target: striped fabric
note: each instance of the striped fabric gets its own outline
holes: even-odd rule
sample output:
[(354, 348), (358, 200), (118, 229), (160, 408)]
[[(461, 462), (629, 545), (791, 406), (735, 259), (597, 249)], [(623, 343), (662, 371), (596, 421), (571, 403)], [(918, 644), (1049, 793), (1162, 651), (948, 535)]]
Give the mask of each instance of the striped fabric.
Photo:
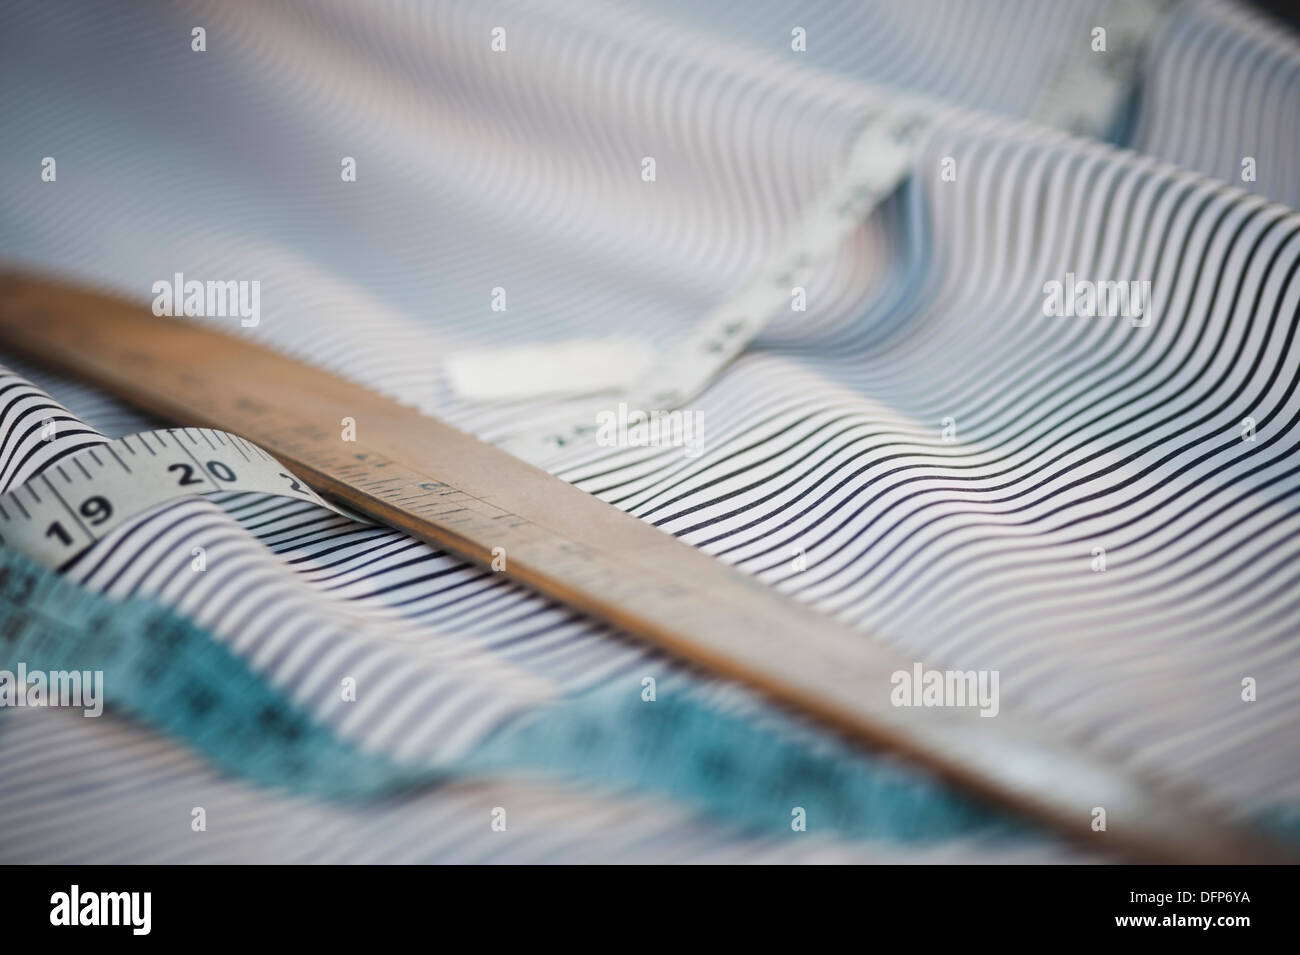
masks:
[[(66, 2), (6, 5), (0, 62), (0, 254), (5, 264), (59, 272), (147, 302), (152, 283), (171, 274), (262, 282), (262, 322), (240, 333), (394, 396), (492, 441), (547, 417), (546, 401), (477, 404), (458, 399), (441, 366), (455, 349), (624, 334), (661, 350), (746, 282), (832, 180), (866, 111), (903, 93), (947, 105), (916, 150), (909, 178), (807, 283), (808, 312), (786, 312), (691, 405), (706, 424), (701, 457), (673, 448), (573, 447), (546, 463), (554, 473), (791, 595), (938, 666), (1000, 670), (1003, 704), (1090, 742), (1118, 763), (1195, 787), (1216, 813), (1256, 820), (1300, 805), (1300, 602), (1296, 582), (1300, 241), (1300, 46), (1255, 15), (1217, 1), (1168, 5), (1140, 61), (1140, 95), (1111, 126), (1122, 150), (1032, 123), (1056, 78), (1107, 15), (1105, 3), (641, 3), (519, 2), (225, 3), (165, 7)], [(585, 693), (640, 693), (643, 676), (815, 745), (817, 731), (616, 633), (386, 528), (358, 525), (304, 502), (228, 494), (165, 506), (116, 531), (66, 572), (83, 586), (116, 597), (151, 595), (195, 620), (342, 739), (402, 762), (431, 767), (471, 752), (506, 724)], [(863, 840), (818, 830), (776, 838), (746, 834), (659, 795), (517, 774), (467, 779), (382, 809), (330, 806), (216, 777), (193, 753), (122, 718), (30, 711), (0, 717), (0, 859), (20, 861), (286, 860), (323, 861), (1044, 861), (1082, 858), (1047, 837), (996, 840), (971, 831), (919, 845), (901, 833)], [(0, 383), (0, 477), (9, 489), (80, 446), (157, 425), (84, 386), (11, 361)], [(1044, 285), (1067, 277), (1151, 283), (1151, 321), (1044, 315)], [(208, 833), (189, 832), (191, 806), (218, 806)], [(521, 822), (491, 833), (489, 810), (503, 805)], [(354, 705), (336, 699), (343, 675), (366, 688)], [(36, 433), (51, 413), (65, 423), (52, 443)], [(191, 547), (206, 548), (209, 570), (190, 572)], [(340, 181), (341, 157), (357, 158), (357, 182)], [(57, 158), (57, 182), (40, 181), (43, 156)], [(192, 27), (206, 27), (207, 52), (190, 50)], [(642, 157), (656, 158), (656, 182), (640, 179)], [(794, 27), (807, 31), (807, 53), (790, 49)], [(492, 28), (505, 28), (507, 51), (490, 50)], [(490, 310), (492, 289), (508, 291), (508, 309)], [(1258, 680), (1258, 701), (1241, 701), (1246, 677)]]

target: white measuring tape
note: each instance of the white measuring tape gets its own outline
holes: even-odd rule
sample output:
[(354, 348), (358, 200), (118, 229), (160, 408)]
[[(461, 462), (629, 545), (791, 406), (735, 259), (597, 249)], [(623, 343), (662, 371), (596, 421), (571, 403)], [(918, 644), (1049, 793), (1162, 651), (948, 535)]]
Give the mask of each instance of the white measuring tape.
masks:
[[(793, 288), (806, 284), (816, 268), (833, 258), (847, 238), (902, 181), (911, 167), (913, 148), (923, 130), (934, 121), (938, 111), (927, 103), (882, 106), (866, 116), (848, 154), (844, 170), (794, 230), (786, 244), (759, 269), (755, 277), (742, 291), (708, 313), (683, 339), (662, 352), (630, 387), (571, 402), (543, 422), (497, 443), (510, 452), (529, 461), (540, 461), (596, 433), (596, 416), (618, 401), (652, 414), (677, 408), (705, 390), (725, 366), (757, 337), (771, 315), (790, 302)], [(542, 363), (555, 357), (554, 349), (542, 348), (532, 356)]]
[[(679, 408), (705, 390), (729, 363), (760, 334), (768, 319), (791, 301), (792, 288), (806, 284), (814, 269), (830, 260), (850, 234), (898, 187), (910, 170), (919, 134), (940, 116), (942, 107), (917, 100), (897, 100), (870, 113), (853, 141), (843, 171), (795, 229), (785, 247), (770, 259), (743, 290), (709, 313), (681, 340), (652, 358), (634, 341), (561, 342), (510, 349), (507, 362), (498, 355), (468, 352), (450, 355), (446, 368), (453, 387), (469, 401), (554, 395), (555, 382), (577, 383), (587, 397), (568, 401), (540, 424), (496, 442), (515, 455), (538, 464), (597, 433), (597, 415), (622, 402), (644, 416)], [(1047, 84), (1032, 117), (1037, 121), (1083, 136), (1102, 137), (1113, 128), (1137, 79), (1142, 51), (1171, 0), (1112, 0), (1086, 35), (1078, 37), (1061, 70)], [(1104, 50), (1094, 50), (1096, 28), (1105, 29)], [(634, 369), (633, 385), (619, 387), (620, 376)], [(529, 368), (546, 370), (535, 386)]]
[(0, 495), (0, 543), (51, 567), (61, 567), (125, 522), (160, 504), (193, 495), (232, 490), (267, 493), (309, 501), (354, 520), (363, 520), (328, 503), (264, 450), (230, 433), (206, 428), (175, 428), (145, 432), (82, 450), (54, 463), (16, 489)]
[(1170, 0), (1112, 0), (1099, 15), (1088, 36), (1079, 38), (1072, 46), (1063, 67), (1047, 86), (1032, 115), (1036, 122), (1062, 129), (1076, 135), (1097, 138), (1109, 136), (1137, 81), (1143, 52), (1162, 16), (1172, 4)]

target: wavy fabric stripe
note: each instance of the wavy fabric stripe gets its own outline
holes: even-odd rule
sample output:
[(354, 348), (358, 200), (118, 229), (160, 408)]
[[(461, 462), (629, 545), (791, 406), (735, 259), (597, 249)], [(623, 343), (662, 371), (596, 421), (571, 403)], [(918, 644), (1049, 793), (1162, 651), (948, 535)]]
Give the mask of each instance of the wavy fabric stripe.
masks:
[[(1297, 465), (1297, 316), (1300, 311), (1300, 216), (1221, 185), (1099, 147), (1052, 143), (1053, 136), (1026, 129), (949, 129), (934, 132), (917, 165), (958, 154), (972, 173), (963, 184), (928, 185), (914, 194), (932, 223), (929, 266), (903, 322), (891, 306), (874, 310), (817, 354), (755, 354), (739, 362), (700, 405), (715, 429), (708, 453), (696, 463), (664, 450), (607, 452), (561, 470), (562, 475), (785, 590), (922, 656), (962, 669), (1000, 669), (1003, 698), (1052, 722), (1079, 725), (1115, 758), (1208, 786), (1227, 800), (1296, 800), (1295, 760), (1277, 757), (1295, 745)], [(1042, 283), (1065, 273), (1150, 275), (1157, 317), (1144, 329), (1117, 320), (1044, 318)], [(1268, 672), (1268, 702), (1243, 708), (1238, 692), (1242, 678)], [(1109, 554), (1106, 573), (1092, 573), (1090, 557), (1097, 546)], [(1241, 422), (1250, 417), (1259, 429), (1256, 440), (1242, 441)], [(729, 398), (743, 395), (745, 416), (728, 417)], [(808, 571), (797, 571), (789, 557), (795, 548), (807, 556)], [(942, 421), (955, 421), (955, 441), (943, 440)]]
[[(798, 4), (809, 55), (791, 55), (789, 5), (775, 4), (391, 3), (191, 4), (177, 10), (67, 2), (7, 7), (1, 82), (0, 253), (5, 262), (65, 273), (146, 301), (153, 282), (172, 275), (262, 281), (262, 322), (241, 333), (411, 403), (491, 440), (548, 413), (541, 401), (478, 406), (459, 401), (439, 369), (448, 350), (626, 332), (661, 348), (746, 281), (833, 177), (862, 114), (897, 90), (957, 104), (927, 135), (906, 183), (808, 283), (809, 311), (774, 316), (761, 340), (692, 405), (707, 423), (702, 457), (663, 448), (575, 449), (549, 463), (557, 474), (791, 594), (929, 661), (1001, 672), (1003, 702), (1088, 739), (1118, 762), (1200, 787), (1214, 810), (1241, 818), (1300, 802), (1295, 388), (1300, 217), (1269, 199), (1294, 203), (1294, 45), (1268, 35), (1258, 19), (1217, 3), (1178, 4), (1151, 39), (1130, 154), (1021, 122), (1098, 6), (1026, 3)], [(520, 711), (586, 691), (639, 693), (641, 678), (700, 679), (683, 666), (388, 529), (358, 526), (306, 504), (241, 495), (170, 505), (121, 530), (70, 571), (77, 583), (113, 597), (150, 596), (191, 617), (344, 740), (418, 765), (468, 751)], [(0, 778), (0, 820), (21, 833), (12, 858), (144, 859), (263, 858), (266, 832), (284, 859), (640, 859), (656, 844), (667, 858), (898, 858), (891, 847), (796, 849), (718, 833), (674, 810), (511, 781), (501, 792), (550, 820), (532, 842), (485, 842), (487, 810), (460, 790), (425, 795), (410, 817), (313, 808), (216, 779), (180, 749), (123, 722), (29, 713), (0, 721), (0, 752), (24, 771)], [(85, 387), (16, 364), (3, 380), (0, 473), (11, 487), (80, 446), (156, 425)], [(1151, 282), (1152, 321), (1043, 316), (1044, 284), (1067, 276)], [(149, 826), (145, 807), (201, 805), (200, 789), (230, 802), (226, 828), (206, 846)], [(711, 706), (760, 720), (780, 718), (734, 686), (700, 680)], [(332, 702), (341, 677), (356, 676), (375, 693), (350, 710)], [(1241, 184), (1230, 146), (1256, 149), (1260, 179)], [(596, 846), (602, 813), (634, 818), (620, 838)], [(938, 855), (971, 861), (991, 850), (957, 838)], [(1037, 844), (1007, 857), (1069, 858), (1065, 849)], [(39, 181), (37, 159), (58, 157), (58, 183)], [(358, 158), (358, 182), (339, 182), (340, 156)], [(207, 25), (208, 52), (190, 51), (189, 29)], [(207, 548), (209, 571), (190, 572), (191, 547)], [(490, 30), (505, 26), (509, 53), (490, 52)], [(1241, 703), (1242, 678), (1259, 680), (1259, 701)], [(655, 184), (638, 178), (644, 155), (658, 159)], [(489, 310), (492, 288), (508, 289), (508, 310)], [(40, 440), (39, 421), (58, 420), (58, 441)], [(944, 158), (956, 160), (956, 181), (938, 177)]]
[[(703, 4), (682, 0), (643, 0), (625, 5), (714, 37), (724, 37), (771, 56), (789, 59), (792, 28), (804, 29), (807, 49), (800, 59), (820, 71), (980, 111), (1035, 119), (1055, 79), (1072, 56), (1092, 54), (1087, 44), (1094, 27), (1108, 24), (1106, 0), (1011, 0), (992, 4), (959, 0), (917, 0), (904, 4), (875, 0), (849, 4), (828, 0), (732, 0)], [(1134, 118), (1111, 129), (1112, 141), (1225, 180), (1295, 208), (1300, 206), (1300, 166), (1295, 161), (1300, 133), (1300, 43), (1268, 17), (1229, 0), (1182, 0), (1163, 5), (1160, 20), (1144, 51)], [(1242, 180), (1242, 158), (1256, 158), (1257, 178)]]
[[(1300, 45), (1266, 16), (1222, 0), (1193, 0), (1179, 16), (1169, 18), (1160, 37), (1152, 45), (1146, 70), (1146, 89), (1132, 142), (1135, 148), (1225, 180), (1298, 209), (1300, 203), (1300, 89)], [(1243, 178), (1243, 162), (1253, 160), (1252, 179)]]

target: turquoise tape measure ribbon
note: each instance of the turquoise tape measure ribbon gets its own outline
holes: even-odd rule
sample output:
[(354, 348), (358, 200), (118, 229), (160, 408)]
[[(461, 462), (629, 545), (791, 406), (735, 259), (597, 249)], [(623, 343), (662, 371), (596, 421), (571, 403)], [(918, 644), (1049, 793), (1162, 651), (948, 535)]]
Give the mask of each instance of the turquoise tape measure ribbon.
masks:
[(7, 548), (0, 548), (0, 668), (15, 674), (20, 662), (29, 671), (102, 671), (106, 704), (194, 747), (220, 768), (259, 784), (325, 798), (350, 800), (393, 795), (465, 775), (541, 774), (673, 797), (745, 830), (789, 834), (793, 807), (805, 809), (809, 830), (911, 841), (1021, 831), (1016, 824), (905, 768), (855, 752), (830, 740), (803, 741), (743, 717), (724, 713), (700, 701), (689, 687), (660, 686), (657, 701), (643, 701), (640, 686), (606, 688), (545, 709), (497, 732), (467, 756), (437, 767), (400, 765), (379, 754), (366, 753), (322, 727), (203, 628), (155, 602), (135, 597), (116, 602), (84, 589)]

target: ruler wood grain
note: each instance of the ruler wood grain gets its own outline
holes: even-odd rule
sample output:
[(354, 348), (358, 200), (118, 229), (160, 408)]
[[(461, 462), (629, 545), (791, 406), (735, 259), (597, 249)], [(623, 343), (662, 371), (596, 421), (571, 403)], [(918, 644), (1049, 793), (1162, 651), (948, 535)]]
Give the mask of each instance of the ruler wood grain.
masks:
[[(864, 743), (905, 755), (975, 794), (1048, 824), (1092, 850), (1153, 862), (1281, 862), (1282, 851), (1202, 808), (1198, 795), (1128, 771), (1005, 706), (995, 718), (981, 718), (975, 708), (903, 708), (890, 705), (891, 674), (911, 669), (914, 659), (785, 597), (661, 531), (526, 463), (393, 400), (239, 337), (181, 320), (154, 317), (147, 307), (38, 278), (0, 272), (0, 348), (92, 384), (175, 423), (226, 429), (262, 446), (326, 496), (476, 563), (490, 564), (494, 548), (505, 548), (508, 575), (601, 621), (726, 676), (742, 681)], [(1106, 809), (1107, 831), (1091, 830), (1094, 806)], [(356, 419), (356, 442), (340, 438), (344, 416)]]

